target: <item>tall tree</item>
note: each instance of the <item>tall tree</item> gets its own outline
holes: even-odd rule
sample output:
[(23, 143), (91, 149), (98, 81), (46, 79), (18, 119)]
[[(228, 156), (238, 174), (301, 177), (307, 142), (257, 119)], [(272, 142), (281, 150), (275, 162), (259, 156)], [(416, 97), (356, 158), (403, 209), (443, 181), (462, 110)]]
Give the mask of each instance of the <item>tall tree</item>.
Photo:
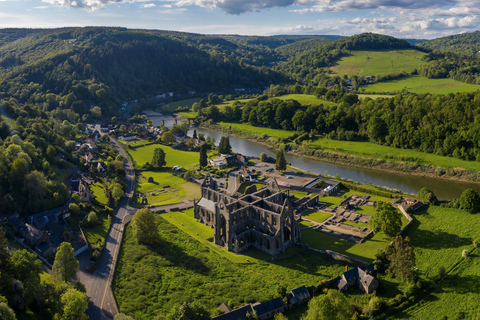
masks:
[(411, 245), (409, 237), (403, 238), (400, 234), (393, 239), (391, 244), (386, 247), (386, 257), (390, 263), (387, 272), (393, 276), (399, 274), (402, 279), (410, 279), (413, 275), (413, 268), (415, 264), (415, 253), (413, 248)]
[(75, 275), (79, 268), (79, 263), (75, 256), (75, 252), (70, 243), (64, 242), (58, 247), (53, 267), (53, 272), (56, 278), (62, 281), (66, 281), (70, 279)]
[(14, 252), (10, 260), (11, 264), (12, 276), (17, 280), (21, 281), (23, 285), (24, 291), (24, 300), (26, 307), (35, 300), (35, 293), (37, 289), (40, 285), (40, 275), (42, 271), (41, 266), (40, 260), (38, 260), (36, 255), (25, 250), (19, 250)]
[(157, 168), (161, 168), (166, 165), (165, 154), (165, 152), (160, 148), (156, 148), (154, 151), (154, 153), (152, 161), (152, 165)]
[(85, 294), (75, 289), (71, 288), (66, 291), (61, 297), (61, 301), (63, 306), (62, 313), (58, 315), (54, 319), (65, 320), (84, 320), (89, 319), (85, 313), (88, 307), (87, 298)]
[(193, 134), (192, 138), (193, 136), (193, 139), (197, 139), (197, 133), (196, 129), (194, 129)]
[(402, 225), (401, 217), (402, 215), (399, 211), (390, 204), (385, 202), (379, 201), (376, 208), (374, 213), (371, 217), (369, 223), (374, 233), (383, 232), (385, 236), (389, 237), (393, 237), (399, 233), (401, 229)]
[(15, 320), (17, 319), (15, 314), (13, 310), (9, 307), (7, 303), (3, 302), (0, 302), (0, 319), (5, 320)]
[(203, 145), (202, 143), (200, 150), (200, 154), (199, 163), (201, 167), (205, 167), (208, 163), (206, 143), (204, 143)]
[(281, 150), (277, 153), (276, 160), (276, 170), (280, 170), (282, 171), (286, 170), (287, 163), (285, 157), (283, 150)]
[(218, 146), (218, 152), (222, 154), (229, 154), (233, 151), (232, 150), (228, 136), (222, 136)]
[(148, 209), (144, 208), (137, 211), (133, 217), (132, 221), (133, 233), (137, 243), (142, 244), (150, 244), (155, 243), (158, 239), (158, 235), (157, 224), (154, 215)]
[(174, 142), (175, 140), (175, 138), (172, 132), (171, 131), (167, 131), (162, 134), (161, 141), (166, 144), (169, 144)]

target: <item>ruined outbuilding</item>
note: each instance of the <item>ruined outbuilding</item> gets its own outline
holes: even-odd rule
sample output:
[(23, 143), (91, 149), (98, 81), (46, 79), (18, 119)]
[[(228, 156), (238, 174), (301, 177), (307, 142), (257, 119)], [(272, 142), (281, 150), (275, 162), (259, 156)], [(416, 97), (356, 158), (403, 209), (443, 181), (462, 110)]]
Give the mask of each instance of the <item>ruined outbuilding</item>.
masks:
[(214, 228), (214, 243), (223, 247), (228, 251), (238, 253), (253, 247), (273, 256), (283, 252), (292, 245), (301, 240), (299, 222), (300, 217), (296, 214), (296, 208), (292, 204), (293, 196), (281, 191), (275, 179), (265, 187), (251, 194), (230, 196), (218, 191), (216, 182), (207, 175), (202, 183), (201, 192), (202, 198), (194, 203), (194, 218), (208, 226)]

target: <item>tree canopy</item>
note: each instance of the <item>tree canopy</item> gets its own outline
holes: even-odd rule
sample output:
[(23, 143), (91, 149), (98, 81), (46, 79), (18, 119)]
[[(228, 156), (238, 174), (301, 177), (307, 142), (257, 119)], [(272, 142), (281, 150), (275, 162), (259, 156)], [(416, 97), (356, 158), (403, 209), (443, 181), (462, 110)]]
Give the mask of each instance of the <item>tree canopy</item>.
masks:
[(160, 148), (156, 148), (154, 151), (152, 162), (153, 163), (151, 163), (153, 167), (161, 169), (162, 167), (166, 165), (165, 154), (165, 152)]
[(75, 251), (72, 247), (70, 243), (64, 242), (58, 246), (52, 271), (57, 278), (62, 281), (66, 281), (74, 277), (79, 268), (79, 263), (75, 255)]
[(158, 235), (157, 224), (154, 217), (153, 213), (146, 208), (137, 210), (132, 220), (133, 233), (136, 240), (138, 244), (151, 244), (155, 243), (158, 239)]
[(344, 320), (350, 320), (354, 313), (353, 307), (350, 304), (347, 298), (341, 293), (336, 290), (328, 290), (327, 294), (323, 294), (312, 298), (308, 304), (308, 309), (306, 317), (303, 319), (308, 320), (329, 320), (333, 319)]
[(399, 233), (401, 229), (402, 225), (402, 219), (401, 221), (402, 214), (395, 208), (391, 204), (379, 201), (375, 210), (373, 214), (370, 219), (369, 224), (375, 233), (382, 232), (385, 236), (389, 237), (393, 237)]
[(228, 136), (222, 136), (219, 143), (218, 148), (218, 152), (222, 154), (229, 154), (233, 151), (232, 150)]
[(415, 260), (415, 253), (410, 241), (409, 237), (403, 238), (400, 234), (393, 239), (391, 244), (387, 246), (385, 251), (387, 260), (389, 261), (389, 266), (387, 270), (389, 274), (393, 276), (398, 275), (403, 279), (409, 279), (413, 276), (414, 272)]
[(276, 170), (282, 170), (282, 171), (286, 170), (287, 163), (285, 157), (283, 150), (281, 150), (277, 153), (276, 160)]
[(202, 144), (200, 148), (200, 152), (199, 163), (201, 167), (205, 167), (208, 163), (207, 152), (206, 144)]
[(460, 208), (472, 214), (477, 213), (480, 211), (480, 197), (476, 191), (472, 189), (468, 189), (464, 190), (461, 196), (459, 202), (460, 204)]

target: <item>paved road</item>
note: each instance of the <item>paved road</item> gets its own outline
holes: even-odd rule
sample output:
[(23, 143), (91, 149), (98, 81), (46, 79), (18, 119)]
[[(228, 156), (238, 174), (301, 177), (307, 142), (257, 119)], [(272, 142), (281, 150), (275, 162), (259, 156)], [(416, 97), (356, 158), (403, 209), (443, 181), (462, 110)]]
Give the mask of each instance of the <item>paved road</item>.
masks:
[(118, 312), (111, 286), (116, 263), (121, 245), (121, 241), (125, 224), (131, 217), (136, 212), (135, 208), (130, 207), (131, 200), (134, 192), (135, 174), (130, 160), (125, 152), (113, 138), (111, 143), (116, 146), (125, 159), (125, 165), (127, 189), (125, 195), (121, 200), (118, 207), (114, 212), (112, 224), (106, 240), (105, 246), (96, 271), (92, 274), (85, 270), (88, 265), (88, 261), (81, 266), (81, 270), (77, 273), (77, 277), (85, 286), (87, 290), (87, 296), (89, 299), (89, 307), (87, 314), (91, 320), (113, 318)]

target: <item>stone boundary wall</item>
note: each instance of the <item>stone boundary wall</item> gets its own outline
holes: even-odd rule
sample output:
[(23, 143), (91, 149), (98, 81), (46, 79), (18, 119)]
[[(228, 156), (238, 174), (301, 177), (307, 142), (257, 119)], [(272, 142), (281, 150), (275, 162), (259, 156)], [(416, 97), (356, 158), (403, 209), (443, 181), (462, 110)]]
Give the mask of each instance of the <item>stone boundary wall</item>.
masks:
[(329, 250), (324, 251), (317, 249), (312, 248), (307, 245), (307, 248), (311, 250), (322, 254), (327, 255), (331, 257), (336, 260), (341, 260), (346, 261), (353, 264), (368, 264), (367, 262), (357, 259), (350, 257), (346, 255), (342, 254)]

